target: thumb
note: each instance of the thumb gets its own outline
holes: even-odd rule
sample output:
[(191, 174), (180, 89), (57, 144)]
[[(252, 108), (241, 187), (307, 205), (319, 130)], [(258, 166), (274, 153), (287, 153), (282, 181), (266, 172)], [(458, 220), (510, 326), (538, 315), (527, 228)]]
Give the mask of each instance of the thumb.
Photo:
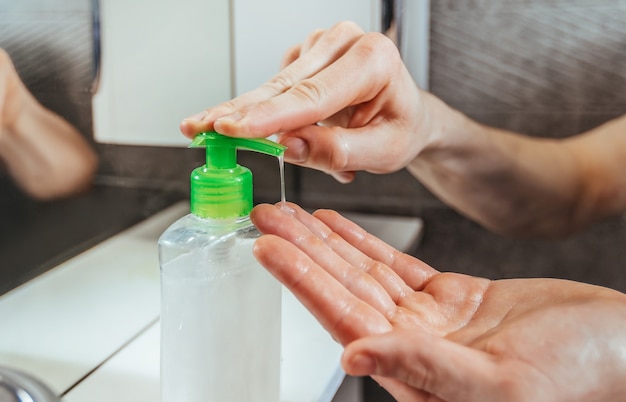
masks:
[(355, 178), (355, 170), (347, 168), (350, 155), (350, 150), (346, 145), (340, 132), (345, 130), (338, 127), (333, 128), (311, 125), (279, 135), (279, 142), (287, 147), (285, 151), (285, 161), (325, 172), (331, 175), (338, 181), (342, 183), (349, 183)]
[[(368, 171), (372, 173), (392, 173), (406, 166), (410, 158), (407, 149), (397, 137), (375, 125), (356, 128), (345, 128), (341, 126), (327, 126), (309, 125), (280, 134), (279, 142), (287, 147), (285, 154), (285, 160), (292, 163), (312, 168), (332, 174), (341, 182), (347, 182), (353, 180), (355, 171)], [(396, 138), (393, 142), (389, 138)]]
[(447, 401), (476, 401), (501, 400), (498, 395), (493, 394), (495, 382), (498, 377), (498, 364), (490, 355), (455, 343), (440, 337), (416, 331), (397, 330), (383, 334), (366, 337), (350, 343), (345, 349), (342, 358), (342, 365), (348, 374), (357, 376), (372, 375), (396, 379), (418, 390), (426, 392)]

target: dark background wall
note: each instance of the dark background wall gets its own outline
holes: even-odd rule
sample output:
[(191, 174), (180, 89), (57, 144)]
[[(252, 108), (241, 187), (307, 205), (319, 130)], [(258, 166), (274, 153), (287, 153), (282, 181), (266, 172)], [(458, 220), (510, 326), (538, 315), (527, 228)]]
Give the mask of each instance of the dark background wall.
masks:
[[(626, 1), (620, 0), (497, 0), (478, 0), (470, 1), (438, 0), (432, 2), (431, 91), (448, 103), (483, 123), (536, 136), (565, 137), (585, 131), (626, 112)], [(419, 255), (437, 267), (491, 277), (548, 276), (576, 279), (626, 290), (626, 222), (620, 216), (597, 225), (586, 232), (561, 240), (540, 240), (522, 241), (493, 235), (449, 210), (441, 209), (427, 213), (426, 235)]]

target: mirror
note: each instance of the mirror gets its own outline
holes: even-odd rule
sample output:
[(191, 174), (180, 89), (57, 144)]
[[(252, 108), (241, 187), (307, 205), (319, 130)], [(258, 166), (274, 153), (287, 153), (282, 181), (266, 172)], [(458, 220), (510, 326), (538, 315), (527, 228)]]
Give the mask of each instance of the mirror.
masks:
[[(171, 199), (157, 191), (104, 185), (94, 180), (97, 161), (102, 153), (93, 140), (92, 98), (97, 88), (100, 62), (99, 21), (99, 5), (97, 0), (0, 0), (0, 48), (4, 49), (26, 89), (36, 100), (19, 121), (24, 124), (12, 131), (25, 135), (27, 141), (16, 140), (3, 144), (5, 155), (0, 161), (0, 295), (10, 290), (153, 213), (169, 203)], [(86, 170), (81, 187), (42, 196), (30, 194), (20, 182), (19, 171), (35, 171), (34, 186), (42, 188), (56, 180), (67, 183), (82, 170)], [(48, 166), (45, 158), (67, 164), (60, 174)], [(0, 80), (5, 89), (10, 88), (6, 80)], [(33, 144), (41, 145), (41, 150), (34, 152)], [(65, 138), (70, 147), (61, 146)], [(56, 141), (53, 146), (48, 143), (47, 139)], [(5, 63), (3, 68), (14, 68)], [(57, 124), (66, 125), (57, 130)], [(72, 154), (70, 148), (81, 154)]]
[[(94, 107), (111, 82), (105, 63), (115, 60), (123, 69), (130, 65), (133, 75), (114, 84), (125, 89), (129, 81), (137, 85), (137, 75), (145, 79), (147, 67), (139, 67), (135, 56), (151, 49), (145, 43), (146, 37), (162, 41), (167, 29), (156, 36), (151, 26), (141, 25), (133, 37), (125, 30), (128, 46), (103, 47), (102, 82), (98, 86), (100, 69), (99, 16), (103, 19), (103, 26), (134, 29), (138, 17), (146, 16), (146, 0), (139, 2), (112, 1), (100, 4), (93, 0), (0, 0), (0, 46), (9, 52), (21, 79), (41, 104), (73, 125), (99, 156), (99, 168), (90, 191), (73, 197), (43, 202), (32, 199), (23, 193), (5, 168), (0, 167), (0, 274), (0, 294), (5, 292), (177, 200), (187, 199), (189, 171), (203, 163), (203, 153), (154, 142), (155, 132), (134, 116), (128, 116), (130, 122), (140, 121), (140, 127), (132, 126), (130, 132), (143, 134), (153, 142), (107, 142), (94, 140)], [(291, 37), (280, 34), (285, 29), (284, 14), (269, 13), (260, 19), (259, 14), (284, 0), (260, 3), (250, 0), (233, 2), (231, 13), (237, 13), (236, 25), (230, 28), (239, 44), (234, 55), (240, 66), (254, 67), (235, 69), (232, 85), (242, 89), (251, 86), (273, 73), (276, 62), (288, 46), (308, 34), (312, 27)], [(295, 32), (302, 24), (295, 19), (306, 5), (307, 24), (326, 26), (337, 20), (352, 19), (368, 29), (380, 29), (380, 7), (385, 6), (384, 30), (395, 24), (393, 16), (404, 15), (410, 10), (405, 2), (372, 0), (371, 7), (361, 7), (359, 0), (346, 0), (332, 13), (317, 0), (309, 0), (289, 9), (293, 15), (291, 28)], [(328, 178), (315, 172), (300, 173), (286, 174), (293, 201), (316, 203), (319, 183)], [(278, 183), (262, 175), (256, 175), (255, 199), (260, 202), (275, 202)], [(241, 40), (264, 41), (251, 33), (262, 33), (269, 47), (262, 52), (274, 54), (263, 58), (267, 68), (262, 75), (257, 53), (240, 51), (258, 46)], [(275, 169), (274, 161), (243, 155), (252, 171)], [(192, 23), (184, 32), (201, 42), (207, 36), (221, 43), (226, 41), (227, 35), (207, 35), (196, 31)], [(205, 62), (193, 65), (201, 71), (192, 72), (190, 63), (184, 64), (184, 74), (191, 77), (207, 75), (206, 65), (217, 64)], [(180, 103), (169, 88), (159, 85), (160, 97), (165, 94), (168, 111)], [(345, 195), (353, 196), (353, 188), (331, 188), (337, 195), (334, 205), (341, 206)], [(107, 25), (105, 20), (112, 9), (127, 19)], [(227, 0), (214, 1), (190, 0), (187, 4), (228, 4)], [(165, 132), (179, 137), (176, 120)], [(136, 110), (137, 101), (124, 98), (129, 109)], [(368, 195), (370, 186), (364, 183), (357, 190)], [(199, 104), (204, 105), (203, 94), (210, 91), (201, 88)], [(199, 106), (184, 108), (180, 117), (184, 117), (185, 110), (199, 110)], [(220, 77), (220, 84), (227, 82), (220, 73), (208, 77)], [(148, 113), (162, 108), (144, 106)], [(193, 48), (203, 48), (201, 43), (193, 42)], [(172, 79), (171, 85), (186, 87)], [(181, 18), (188, 10), (181, 5)], [(120, 106), (121, 102), (108, 101), (112, 105)], [(160, 9), (164, 7), (165, 3), (152, 6)], [(170, 12), (162, 18), (173, 19)], [(272, 39), (280, 36), (286, 43)], [(120, 121), (117, 117), (105, 121)], [(111, 129), (117, 135), (122, 130)], [(276, 30), (265, 29), (268, 24)]]

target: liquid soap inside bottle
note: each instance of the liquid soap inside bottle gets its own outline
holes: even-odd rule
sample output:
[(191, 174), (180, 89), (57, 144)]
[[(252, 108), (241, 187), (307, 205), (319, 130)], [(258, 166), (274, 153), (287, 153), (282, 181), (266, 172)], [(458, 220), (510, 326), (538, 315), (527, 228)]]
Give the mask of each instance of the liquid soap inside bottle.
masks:
[[(180, 219), (167, 229), (159, 239), (162, 299), (161, 314), (161, 402), (204, 402), (208, 401), (279, 402), (280, 356), (281, 285), (253, 256), (253, 242), (261, 235), (249, 219), (251, 196), (238, 188), (252, 185), (247, 169), (229, 168), (229, 172), (243, 172), (243, 180), (226, 180), (220, 189), (221, 180), (214, 181), (219, 169), (205, 166), (199, 174), (206, 175), (193, 184), (195, 179), (192, 173), (192, 213)], [(217, 205), (204, 205), (206, 199), (215, 201)]]

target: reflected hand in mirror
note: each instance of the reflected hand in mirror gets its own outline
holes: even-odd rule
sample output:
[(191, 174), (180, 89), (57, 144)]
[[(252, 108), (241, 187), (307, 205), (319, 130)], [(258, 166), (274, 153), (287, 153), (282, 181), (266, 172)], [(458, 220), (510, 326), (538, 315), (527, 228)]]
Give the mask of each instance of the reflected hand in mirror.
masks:
[(37, 199), (45, 200), (68, 196), (79, 193), (90, 187), (97, 167), (97, 157), (94, 151), (79, 132), (68, 122), (43, 106), (36, 100), (23, 83), (14, 67), (10, 57), (4, 50), (0, 48), (0, 159), (6, 166), (9, 173), (24, 192)]
[(626, 395), (626, 358), (622, 352), (626, 346), (626, 296), (614, 290), (576, 282), (552, 279), (491, 280), (459, 274), (439, 272), (414, 257), (399, 252), (333, 211), (317, 211), (312, 216), (294, 204), (258, 205), (250, 217), (264, 235), (256, 241), (255, 255), (272, 274), (290, 289), (344, 348), (342, 363), (346, 372), (355, 376), (371, 375), (399, 401), (481, 401), (623, 400)]

